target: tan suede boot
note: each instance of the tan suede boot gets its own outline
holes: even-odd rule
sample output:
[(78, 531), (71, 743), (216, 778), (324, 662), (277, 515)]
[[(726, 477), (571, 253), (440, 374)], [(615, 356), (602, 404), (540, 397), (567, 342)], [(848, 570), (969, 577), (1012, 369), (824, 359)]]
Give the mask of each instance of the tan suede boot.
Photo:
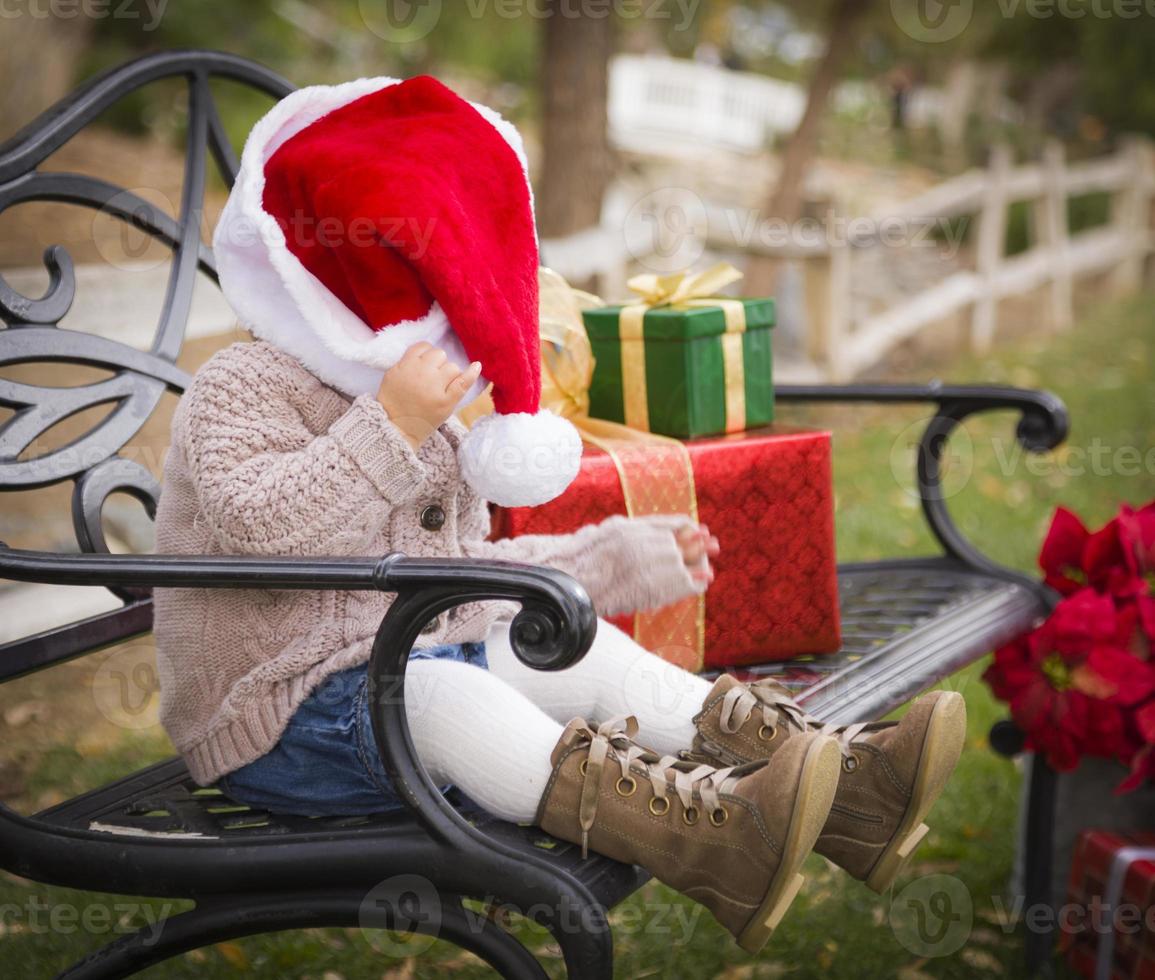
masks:
[(837, 727), (825, 724), (805, 713), (782, 686), (766, 679), (746, 685), (728, 674), (718, 678), (695, 721), (698, 731), (688, 757), (715, 764), (736, 765), (773, 757), (801, 734), (820, 732), (838, 739), (842, 756), (842, 773), (833, 806), (815, 849), (879, 893), (889, 888), (929, 830), (923, 819), (943, 790), (962, 752), (966, 727), (965, 701), (958, 693), (938, 691), (919, 697), (900, 721), (868, 723)]
[(569, 724), (552, 755), (553, 773), (538, 810), (537, 823), (550, 834), (620, 861), (640, 865), (663, 882), (708, 908), (746, 951), (755, 952), (765, 944), (804, 881), (798, 870), (826, 821), (840, 771), (838, 742), (814, 732), (792, 740), (771, 760), (720, 769), (650, 752), (633, 743), (634, 719), (617, 719), (593, 730), (579, 718)]

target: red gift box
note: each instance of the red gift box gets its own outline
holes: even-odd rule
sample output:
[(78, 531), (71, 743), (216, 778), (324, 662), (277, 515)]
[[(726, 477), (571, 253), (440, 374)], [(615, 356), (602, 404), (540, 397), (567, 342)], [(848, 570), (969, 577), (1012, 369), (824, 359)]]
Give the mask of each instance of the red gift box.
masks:
[[(716, 578), (705, 595), (704, 666), (718, 667), (789, 659), (796, 656), (837, 652), (840, 645), (837, 574), (835, 557), (830, 433), (779, 425), (728, 435), (687, 441), (699, 518), (719, 540), (722, 551), (714, 563)], [(495, 537), (571, 532), (627, 510), (621, 479), (613, 459), (605, 451), (586, 445), (578, 478), (560, 498), (535, 508), (498, 509), (494, 518)], [(633, 616), (612, 620), (633, 634)]]
[(1082, 976), (1114, 980), (1155, 980), (1155, 833), (1118, 833), (1091, 830), (1081, 833), (1074, 852), (1067, 905), (1061, 912), (1059, 922), (1061, 945), (1072, 968)]

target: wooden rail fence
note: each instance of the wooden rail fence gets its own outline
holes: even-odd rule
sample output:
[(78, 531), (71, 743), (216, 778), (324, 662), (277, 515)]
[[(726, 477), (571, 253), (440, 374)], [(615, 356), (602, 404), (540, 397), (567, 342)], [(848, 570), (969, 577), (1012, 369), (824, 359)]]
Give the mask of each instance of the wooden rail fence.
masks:
[[(1116, 292), (1138, 290), (1155, 244), (1151, 209), (1155, 200), (1155, 147), (1139, 138), (1128, 140), (1112, 155), (1088, 161), (1067, 163), (1061, 143), (1048, 143), (1038, 162), (1015, 165), (1008, 147), (994, 146), (988, 167), (963, 173), (882, 212), (839, 223), (842, 228), (859, 228), (855, 234), (808, 235), (801, 238), (768, 233), (758, 214), (710, 205), (691, 191), (666, 187), (667, 202), (656, 207), (699, 211), (696, 227), (686, 231), (702, 237), (701, 248), (735, 256), (761, 254), (800, 264), (803, 277), (801, 330), (807, 354), (821, 375), (835, 381), (853, 377), (881, 360), (895, 346), (952, 317), (967, 317), (969, 344), (978, 353), (990, 349), (997, 332), (1000, 300), (1041, 292), (1040, 318), (1049, 329), (1065, 330), (1073, 323), (1074, 286), (1081, 278), (1105, 274)], [(942, 230), (969, 216), (972, 223), (966, 248), (931, 281), (894, 296), (881, 306), (855, 302), (856, 269), (869, 249), (927, 246), (929, 229)], [(606, 295), (620, 296), (628, 268), (654, 268), (643, 250), (649, 231), (623, 226), (620, 213), (613, 221), (570, 238), (542, 242), (544, 261), (576, 281), (597, 276)], [(1108, 221), (1073, 233), (1069, 220), (1069, 201), (1098, 192), (1110, 197)], [(1020, 202), (1028, 204), (1029, 247), (1015, 254), (1006, 254), (1009, 209)], [(887, 238), (897, 228), (896, 242)]]
[[(970, 216), (975, 221), (971, 268), (960, 268), (885, 309), (856, 318), (852, 316), (849, 291), (858, 250), (883, 245), (835, 240), (805, 261), (808, 351), (828, 376), (837, 380), (853, 376), (876, 362), (899, 343), (949, 316), (969, 313), (970, 347), (979, 353), (990, 349), (997, 331), (999, 301), (1043, 289), (1042, 322), (1052, 330), (1065, 330), (1072, 324), (1074, 283), (1082, 277), (1107, 274), (1116, 292), (1138, 290), (1154, 245), (1150, 208), (1155, 197), (1155, 171), (1151, 145), (1134, 139), (1110, 157), (1067, 165), (1061, 144), (1048, 144), (1040, 162), (1015, 167), (1007, 147), (994, 147), (988, 168), (964, 174), (939, 185), (876, 218), (909, 222), (916, 226)], [(1107, 222), (1072, 234), (1069, 225), (1069, 200), (1092, 193), (1110, 194), (1110, 215)], [(1009, 256), (1005, 250), (1009, 208), (1018, 201), (1029, 204), (1030, 244), (1025, 250)]]

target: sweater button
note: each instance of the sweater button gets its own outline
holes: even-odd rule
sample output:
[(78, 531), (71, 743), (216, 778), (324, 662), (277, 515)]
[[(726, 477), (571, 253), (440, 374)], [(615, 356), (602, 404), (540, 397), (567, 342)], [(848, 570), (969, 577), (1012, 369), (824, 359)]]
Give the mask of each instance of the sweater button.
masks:
[(430, 531), (437, 531), (441, 529), (445, 522), (445, 513), (442, 507), (435, 504), (426, 506), (421, 512), (419, 519), (421, 527)]

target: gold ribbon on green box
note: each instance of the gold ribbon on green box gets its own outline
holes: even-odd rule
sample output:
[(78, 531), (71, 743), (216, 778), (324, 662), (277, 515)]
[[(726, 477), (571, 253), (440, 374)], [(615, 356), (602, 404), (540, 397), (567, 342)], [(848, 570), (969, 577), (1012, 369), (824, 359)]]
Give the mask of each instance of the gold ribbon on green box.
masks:
[(619, 316), (623, 397), (626, 426), (649, 431), (649, 399), (644, 348), (644, 322), (647, 312), (659, 308), (688, 309), (698, 307), (721, 307), (725, 320), (725, 330), (722, 341), (725, 394), (726, 432), (743, 431), (746, 427), (745, 377), (742, 336), (746, 329), (746, 307), (741, 300), (718, 297), (715, 293), (742, 278), (743, 274), (728, 263), (719, 263), (696, 274), (683, 272), (666, 275), (646, 274), (633, 277), (627, 281), (628, 287), (640, 296), (640, 300), (623, 306)]

